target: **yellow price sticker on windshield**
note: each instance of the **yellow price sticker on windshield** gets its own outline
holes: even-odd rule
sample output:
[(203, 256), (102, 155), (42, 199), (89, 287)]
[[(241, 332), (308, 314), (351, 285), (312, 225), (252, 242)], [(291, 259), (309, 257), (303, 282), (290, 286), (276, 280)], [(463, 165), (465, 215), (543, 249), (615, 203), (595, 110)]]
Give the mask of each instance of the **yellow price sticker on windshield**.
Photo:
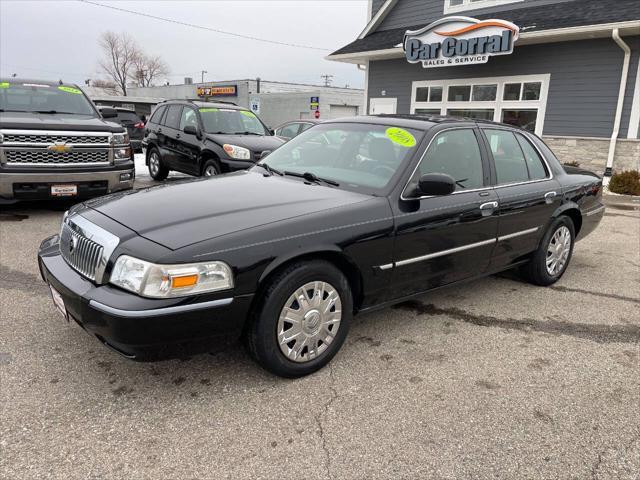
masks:
[(246, 116), (251, 118), (255, 118), (256, 117), (255, 114), (249, 111), (240, 111), (240, 113)]
[(199, 111), (204, 113), (211, 112), (216, 112), (219, 110), (216, 108), (200, 108)]
[(9, 88), (10, 84), (9, 82), (0, 82), (0, 88)]
[(416, 140), (414, 136), (409, 132), (401, 128), (394, 127), (386, 129), (386, 136), (394, 143), (401, 146), (408, 148), (414, 147), (416, 144)]
[(64, 86), (59, 86), (58, 89), (67, 93), (78, 94), (82, 94), (81, 90), (80, 90), (76, 88)]

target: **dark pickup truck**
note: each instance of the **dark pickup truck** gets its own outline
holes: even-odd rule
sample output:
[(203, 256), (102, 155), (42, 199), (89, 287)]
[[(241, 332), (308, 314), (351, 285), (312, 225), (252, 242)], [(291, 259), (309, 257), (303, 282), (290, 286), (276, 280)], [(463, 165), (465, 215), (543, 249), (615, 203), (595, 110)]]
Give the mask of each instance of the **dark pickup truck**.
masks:
[(37, 80), (10, 79), (0, 79), (0, 201), (37, 200), (65, 197), (76, 198), (87, 198), (132, 188), (135, 174), (132, 151), (128, 134), (122, 126), (106, 120), (117, 116), (115, 110), (106, 109), (100, 114), (94, 105), (78, 86)]

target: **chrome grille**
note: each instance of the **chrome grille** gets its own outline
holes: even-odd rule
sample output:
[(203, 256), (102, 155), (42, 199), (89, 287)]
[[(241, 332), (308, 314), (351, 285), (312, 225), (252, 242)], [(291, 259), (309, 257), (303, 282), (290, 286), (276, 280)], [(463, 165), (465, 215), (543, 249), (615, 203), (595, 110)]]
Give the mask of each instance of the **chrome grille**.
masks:
[(59, 153), (53, 152), (43, 149), (33, 150), (6, 150), (4, 154), (7, 164), (14, 164), (18, 165), (31, 164), (96, 164), (102, 163), (109, 164), (109, 150), (99, 150), (87, 149), (74, 151), (67, 153)]
[(62, 134), (28, 134), (6, 133), (4, 135), (4, 143), (31, 144), (45, 144), (47, 145), (59, 142), (63, 143), (88, 145), (93, 144), (109, 144), (109, 137), (106, 135), (84, 135)]
[(60, 238), (60, 251), (62, 256), (69, 265), (81, 274), (91, 280), (96, 280), (96, 271), (100, 263), (103, 256), (103, 247), (99, 244), (87, 238), (73, 230), (68, 224), (63, 223)]

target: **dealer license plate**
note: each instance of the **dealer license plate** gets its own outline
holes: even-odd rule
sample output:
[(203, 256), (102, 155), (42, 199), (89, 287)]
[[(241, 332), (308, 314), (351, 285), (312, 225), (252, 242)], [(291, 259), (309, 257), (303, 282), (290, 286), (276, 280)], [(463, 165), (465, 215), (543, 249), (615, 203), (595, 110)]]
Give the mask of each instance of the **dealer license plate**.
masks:
[(68, 320), (68, 317), (66, 309), (63, 298), (60, 294), (53, 286), (49, 285), (52, 297), (54, 304), (66, 320)]
[(77, 185), (69, 184), (64, 184), (60, 185), (51, 185), (51, 196), (73, 196), (77, 195)]

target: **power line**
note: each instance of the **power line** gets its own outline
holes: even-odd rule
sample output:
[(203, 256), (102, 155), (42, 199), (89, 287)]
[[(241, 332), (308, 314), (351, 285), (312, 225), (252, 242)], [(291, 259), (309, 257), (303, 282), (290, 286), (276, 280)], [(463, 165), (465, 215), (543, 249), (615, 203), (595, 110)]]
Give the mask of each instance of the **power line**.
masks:
[(76, 0), (82, 3), (88, 4), (114, 10), (128, 13), (144, 17), (180, 25), (221, 34), (250, 40), (272, 44), (291, 47), (322, 51), (332, 51), (332, 49), (323, 48), (306, 45), (296, 44), (277, 41), (221, 30), (209, 27), (189, 23), (153, 15), (110, 5), (107, 5), (88, 0)]

